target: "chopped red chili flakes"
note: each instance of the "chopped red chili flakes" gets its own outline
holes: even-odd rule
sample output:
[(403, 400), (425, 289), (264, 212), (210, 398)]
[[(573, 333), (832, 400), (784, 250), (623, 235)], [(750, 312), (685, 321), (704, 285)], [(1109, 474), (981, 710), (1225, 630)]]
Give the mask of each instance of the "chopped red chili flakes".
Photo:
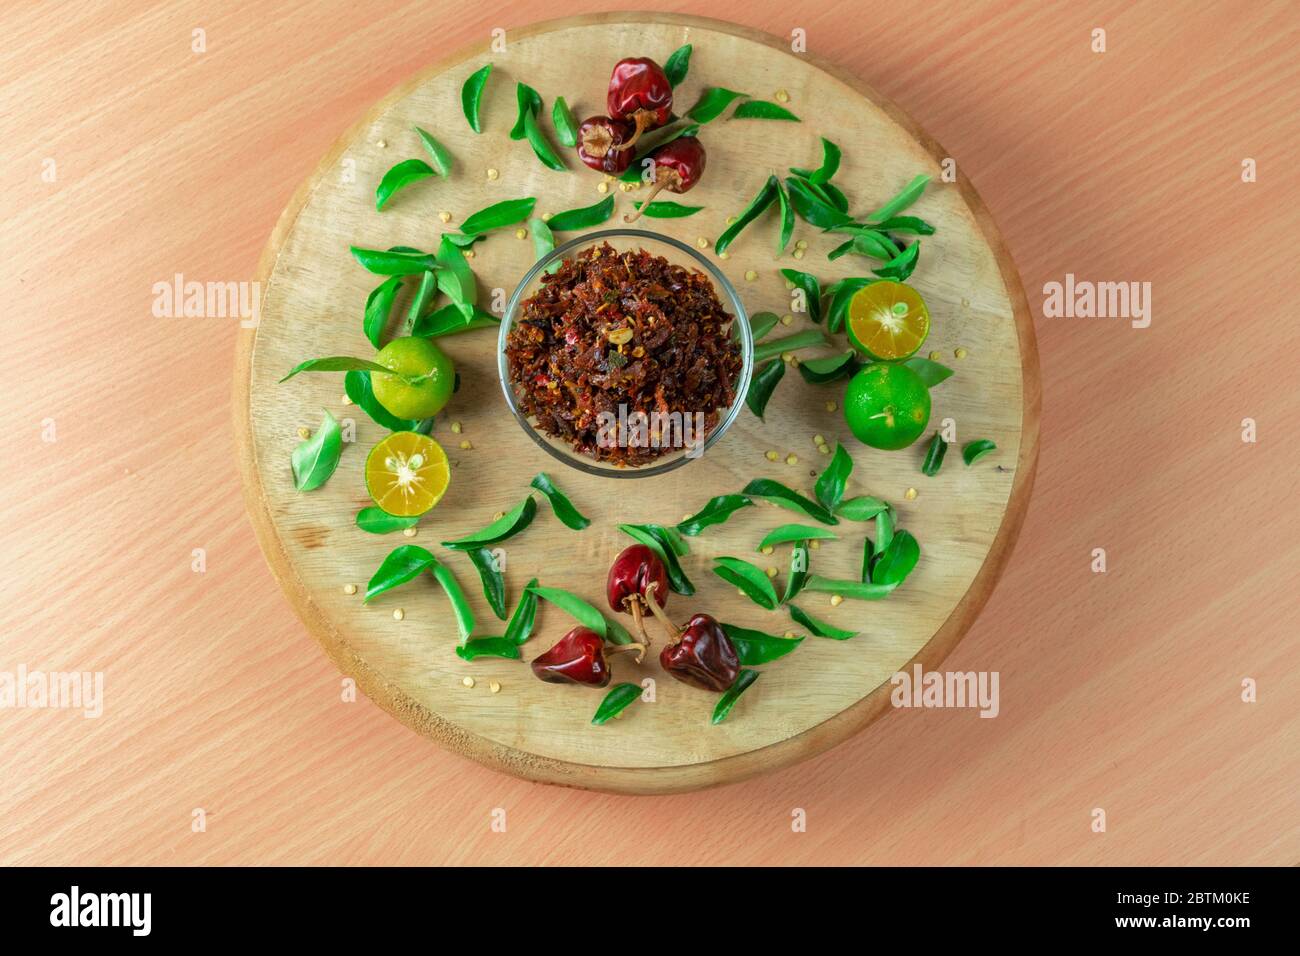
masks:
[[(542, 287), (523, 303), (520, 316), (508, 335), (506, 352), (519, 406), (544, 433), (570, 443), (580, 454), (631, 467), (648, 463), (682, 444), (671, 436), (675, 423), (686, 422), (688, 443), (702, 442), (733, 402), (742, 364), (739, 344), (730, 335), (733, 316), (724, 309), (708, 277), (643, 250), (620, 253), (607, 243), (586, 249), (542, 279)], [(610, 426), (621, 419), (631, 426), (612, 441)]]

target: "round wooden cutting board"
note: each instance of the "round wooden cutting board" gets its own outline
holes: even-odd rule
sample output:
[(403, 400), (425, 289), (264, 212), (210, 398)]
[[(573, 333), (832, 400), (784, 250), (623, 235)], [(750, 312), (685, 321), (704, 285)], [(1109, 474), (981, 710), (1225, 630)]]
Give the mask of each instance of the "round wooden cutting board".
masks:
[[(398, 719), (452, 749), (498, 769), (539, 781), (630, 793), (677, 791), (730, 782), (816, 754), (859, 730), (889, 707), (890, 676), (916, 661), (935, 669), (979, 613), (1008, 556), (1027, 505), (1036, 458), (1039, 390), (1033, 328), (1018, 278), (990, 217), (967, 181), (942, 182), (943, 150), (900, 111), (859, 81), (790, 48), (787, 42), (713, 20), (620, 13), (574, 18), (510, 32), (504, 51), (480, 48), (455, 55), (397, 89), (342, 138), (288, 205), (263, 255), (260, 325), (241, 334), (236, 373), (235, 416), (249, 510), (270, 565), (309, 628), (339, 667)], [(386, 432), (343, 400), (342, 374), (307, 374), (277, 385), (289, 368), (313, 356), (374, 354), (362, 331), (363, 303), (378, 280), (354, 262), (347, 247), (437, 246), (437, 237), (479, 208), (509, 198), (536, 196), (538, 215), (595, 203), (601, 178), (563, 149), (569, 172), (550, 171), (508, 133), (515, 116), (515, 81), (535, 86), (549, 107), (562, 94), (580, 117), (604, 112), (605, 82), (616, 59), (640, 54), (662, 61), (684, 42), (695, 45), (689, 75), (675, 93), (678, 113), (689, 109), (705, 86), (720, 85), (771, 101), (782, 88), (802, 123), (717, 119), (702, 129), (709, 169), (687, 201), (707, 208), (690, 219), (644, 221), (645, 226), (689, 242), (716, 238), (774, 171), (819, 165), (822, 134), (843, 147), (843, 163), (834, 180), (862, 216), (920, 172), (935, 179), (912, 211), (935, 224), (911, 280), (931, 306), (933, 330), (922, 354), (936, 351), (957, 373), (933, 390), (932, 428), (953, 418), (959, 443), (990, 437), (998, 451), (968, 468), (955, 447), (936, 478), (920, 474), (925, 439), (903, 452), (874, 451), (855, 442), (837, 410), (845, 383), (812, 387), (790, 368), (760, 421), (747, 410), (713, 450), (671, 474), (630, 482), (584, 476), (547, 457), (508, 415), (496, 372), (496, 331), (487, 328), (441, 339), (464, 383), (432, 431), (452, 459), (451, 489), (412, 538), (366, 534), (353, 524), (356, 511), (370, 504), (361, 475), (366, 452)], [(813, 444), (816, 433), (844, 443), (856, 462), (847, 495), (872, 494), (891, 502), (923, 547), (920, 563), (906, 583), (885, 601), (830, 604), (829, 595), (805, 592), (795, 603), (830, 624), (862, 632), (846, 643), (809, 636), (794, 653), (768, 665), (722, 725), (709, 724), (716, 696), (677, 683), (650, 660), (614, 659), (615, 682), (655, 678), (655, 696), (602, 728), (589, 723), (604, 691), (541, 683), (523, 662), (456, 657), (456, 628), (445, 597), (430, 575), (362, 604), (365, 583), (391, 549), (407, 543), (426, 546), (450, 567), (473, 602), (480, 635), (502, 634), (468, 559), (437, 544), (476, 530), (520, 502), (533, 475), (544, 469), (594, 523), (581, 533), (562, 526), (542, 498), (535, 523), (504, 545), (509, 606), (532, 576), (604, 607), (604, 578), (612, 558), (632, 541), (616, 529), (619, 522), (673, 524), (717, 494), (737, 492), (754, 477), (770, 477), (807, 493), (827, 460)], [(790, 549), (764, 557), (754, 549), (767, 530), (802, 516), (761, 503), (692, 539), (683, 564), (698, 593), (669, 600), (670, 616), (680, 621), (697, 612), (768, 633), (802, 632), (783, 610), (764, 612), (710, 572), (713, 556), (729, 554), (779, 569), (782, 589)], [(869, 261), (850, 255), (829, 263), (825, 254), (840, 241), (799, 221), (794, 238), (807, 240), (806, 256), (776, 255), (777, 214), (773, 209), (744, 231), (720, 264), (751, 311), (792, 311), (780, 267), (810, 271), (827, 284), (846, 275), (869, 275)], [(356, 430), (333, 477), (316, 492), (296, 492), (289, 464), (300, 426), (317, 428), (324, 408)], [(475, 246), (480, 301), (498, 307), (533, 260), (533, 246), (511, 228)], [(430, 130), (456, 157), (453, 174), (410, 186), (378, 214), (373, 189), (387, 168), (422, 153), (414, 125)], [(842, 522), (811, 557), (815, 574), (857, 579), (868, 524)], [(488, 61), (495, 65), (483, 100), (483, 134), (470, 131), (459, 105), (463, 80)], [(544, 601), (523, 658), (535, 657), (575, 623)], [(616, 191), (616, 226), (638, 194)], [(808, 318), (798, 315), (774, 337), (807, 327)]]

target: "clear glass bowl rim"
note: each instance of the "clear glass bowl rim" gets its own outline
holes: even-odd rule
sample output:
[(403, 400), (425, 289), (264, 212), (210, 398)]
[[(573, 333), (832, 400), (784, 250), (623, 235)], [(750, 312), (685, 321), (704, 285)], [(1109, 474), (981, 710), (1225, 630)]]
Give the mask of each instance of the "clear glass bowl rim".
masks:
[(666, 245), (685, 255), (706, 273), (720, 288), (733, 315), (733, 328), (739, 328), (742, 366), (733, 403), (705, 441), (700, 457), (722, 437), (740, 413), (752, 374), (754, 344), (748, 314), (734, 286), (714, 264), (689, 245), (671, 237), (647, 230), (617, 228), (584, 233), (563, 243), (541, 258), (524, 274), (510, 298), (501, 322), (498, 339), (498, 367), (500, 383), (507, 405), (518, 423), (536, 443), (554, 458), (584, 473), (600, 477), (623, 478), (645, 478), (670, 472), (694, 459), (680, 450), (667, 461), (640, 467), (619, 468), (604, 466), (573, 451), (559, 449), (544, 438), (521, 411), (510, 382), (506, 345), (508, 336), (526, 292), (544, 269), (574, 250), (609, 239), (633, 239), (651, 245)]

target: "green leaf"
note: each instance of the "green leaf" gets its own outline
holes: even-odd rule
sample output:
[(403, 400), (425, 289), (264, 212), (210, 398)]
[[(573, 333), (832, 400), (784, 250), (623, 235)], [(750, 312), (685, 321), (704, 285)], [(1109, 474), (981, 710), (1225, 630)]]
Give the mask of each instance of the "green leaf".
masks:
[(467, 643), (475, 627), (475, 620), (469, 602), (449, 568), (435, 560), (431, 570), (435, 578), (448, 596), (458, 627), (460, 645)]
[(879, 600), (888, 596), (897, 587), (896, 583), (887, 585), (848, 580), (834, 580), (815, 575), (808, 577), (804, 590), (837, 594), (849, 599), (866, 600)]
[(335, 419), (327, 409), (321, 424), (310, 438), (300, 443), (292, 452), (291, 465), (297, 490), (301, 492), (314, 490), (324, 484), (336, 469), (341, 455), (342, 447), (341, 431)]
[(804, 541), (798, 541), (792, 549), (785, 591), (781, 599), (781, 603), (789, 603), (801, 590), (808, 577), (809, 559), (809, 551)]
[(445, 233), (442, 237), (463, 250), (470, 247), (475, 243), (485, 238), (484, 234), (467, 235), (460, 233)]
[(489, 637), (472, 638), (455, 648), (455, 652), (458, 656), (467, 661), (472, 661), (480, 657), (492, 657), (517, 660), (521, 657), (519, 647), (503, 637), (493, 636)]
[(778, 240), (777, 250), (779, 255), (784, 252), (792, 236), (795, 223), (794, 216), (786, 191), (779, 179), (775, 181), (781, 219), (781, 225)]
[(740, 589), (745, 595), (765, 609), (771, 610), (777, 606), (778, 600), (775, 588), (765, 572), (751, 563), (735, 557), (721, 556), (713, 558), (716, 563), (712, 570), (716, 575)]
[(837, 640), (846, 640), (855, 637), (858, 633), (833, 627), (811, 616), (796, 606), (791, 604), (786, 606), (793, 619), (815, 636)]
[(923, 357), (914, 357), (902, 363), (919, 375), (927, 388), (931, 388), (941, 383), (953, 374), (953, 370), (939, 363)]
[(555, 99), (552, 110), (552, 121), (557, 137), (562, 145), (573, 149), (577, 144), (579, 123), (562, 95)]
[(535, 621), (537, 605), (537, 596), (534, 590), (538, 585), (538, 579), (534, 577), (528, 583), (507, 625), (505, 639), (517, 645), (521, 645), (527, 641), (531, 635)]
[(739, 105), (732, 114), (731, 119), (753, 119), (776, 120), (799, 122), (799, 118), (789, 110), (775, 103), (759, 100), (750, 100)]
[(752, 338), (756, 343), (779, 323), (779, 318), (776, 313), (766, 311), (755, 314), (749, 317)]
[(924, 236), (934, 235), (935, 231), (935, 226), (920, 218), (912, 216), (896, 216), (875, 224), (875, 228), (882, 232), (894, 232)]
[(710, 122), (718, 117), (736, 99), (746, 97), (746, 94), (719, 87), (714, 87), (705, 89), (696, 104), (685, 115), (690, 119), (702, 124)]
[(636, 209), (640, 210), (643, 216), (650, 218), (683, 218), (691, 216), (705, 208), (701, 206), (691, 206), (669, 201), (655, 201), (646, 206), (641, 202), (635, 200), (633, 204)]
[(604, 199), (590, 206), (567, 210), (553, 215), (546, 223), (552, 231), (570, 231), (589, 228), (605, 222), (612, 216), (615, 206), (615, 196), (609, 195)]
[(864, 541), (863, 557), (861, 568), (861, 581), (868, 582), (871, 580), (870, 575), (870, 571), (875, 559), (874, 544), (868, 536)]
[(943, 438), (940, 432), (936, 430), (928, 446), (925, 458), (921, 468), (922, 473), (931, 477), (937, 474), (941, 468), (947, 449), (948, 444)]
[(448, 150), (424, 129), (416, 126), (415, 130), (432, 161), (431, 165), (438, 175), (444, 178), (449, 176), (453, 163), (453, 158)]
[(857, 291), (879, 280), (865, 277), (853, 277), (840, 280), (827, 289), (829, 301), (825, 313), (827, 328), (833, 334), (837, 334), (842, 330), (849, 302)]
[(433, 271), (422, 273), (415, 293), (409, 305), (406, 326), (408, 331), (414, 327), (419, 316), (436, 293), (438, 285), (438, 275)]
[(755, 630), (743, 628), (723, 622), (721, 627), (731, 641), (736, 651), (740, 664), (747, 666), (755, 666), (765, 664), (789, 654), (799, 646), (803, 638), (788, 638), (771, 635)]
[(595, 725), (602, 725), (620, 713), (642, 694), (642, 688), (637, 684), (625, 682), (614, 686), (603, 699), (592, 719), (591, 723)]
[(986, 439), (980, 439), (969, 442), (962, 448), (963, 460), (968, 467), (977, 461), (996, 449), (996, 445), (993, 441)]
[(651, 181), (652, 176), (647, 176), (654, 164), (646, 162), (658, 148), (678, 138), (685, 136), (694, 136), (699, 132), (700, 124), (686, 119), (680, 119), (661, 127), (643, 134), (637, 144), (636, 155), (633, 161), (619, 179), (626, 182), (636, 182), (640, 180)]
[(390, 552), (368, 582), (364, 600), (367, 602), (382, 593), (409, 582), (438, 563), (435, 557), (427, 550), (419, 546), (411, 545), (402, 545)]
[(301, 372), (312, 371), (319, 372), (358, 371), (371, 371), (401, 376), (382, 365), (368, 360), (345, 356), (328, 357), (306, 360), (295, 367), (279, 381), (282, 383), (294, 377)]
[[(555, 247), (555, 241), (553, 233), (545, 221), (536, 217), (528, 219), (527, 226), (533, 243), (534, 261), (539, 261), (553, 251)], [(559, 261), (555, 261), (545, 270), (549, 273), (553, 273), (563, 264)]]
[(833, 206), (842, 213), (847, 213), (848, 207), (848, 201), (845, 195), (840, 189), (830, 182), (820, 183), (820, 187)]
[(364, 371), (349, 371), (345, 377), (345, 391), (349, 398), (353, 402), (373, 420), (379, 425), (392, 431), (416, 431), (427, 434), (432, 427), (433, 419), (429, 418), (422, 421), (401, 419), (393, 415), (374, 397), (372, 383), (369, 373)]
[(836, 516), (852, 521), (866, 521), (875, 517), (890, 507), (887, 503), (877, 498), (869, 496), (857, 496), (839, 504), (834, 510)]
[(413, 336), (431, 338), (462, 332), (484, 327), (499, 327), (500, 322), (499, 318), (477, 307), (472, 308), (471, 317), (467, 320), (459, 305), (450, 303), (420, 318), (411, 332)]
[(489, 548), (465, 549), (464, 553), (469, 557), (478, 572), (483, 588), (484, 594), (491, 608), (499, 619), (506, 620), (505, 585), (503, 574), (498, 566), (496, 557)]
[(892, 508), (886, 508), (877, 514), (875, 518), (877, 535), (876, 548), (881, 552), (888, 548), (894, 536), (894, 513)]
[(438, 276), (438, 285), (459, 308), (462, 314), (472, 314), (473, 309), (468, 309), (463, 306), (472, 306), (477, 303), (477, 284), (475, 276), (461, 248), (453, 242), (449, 234), (442, 234), (436, 259), (443, 271)]
[(625, 630), (614, 622), (607, 621), (600, 611), (577, 595), (562, 589), (536, 586), (530, 586), (528, 590), (537, 596), (553, 604), (572, 617), (580, 624), (614, 643), (623, 644), (632, 642)]
[(916, 266), (921, 243), (916, 241), (884, 265), (871, 270), (878, 276), (902, 282), (909, 278)]
[(851, 378), (860, 369), (862, 364), (853, 351), (822, 358), (802, 360), (798, 366), (799, 372), (806, 382), (813, 384), (824, 384), (846, 378)]
[(838, 539), (834, 532), (819, 527), (800, 524), (784, 524), (770, 531), (757, 546), (756, 551), (761, 551), (765, 548), (796, 541), (804, 541), (813, 539), (830, 540)]
[(739, 233), (771, 205), (776, 201), (777, 181), (775, 176), (770, 176), (755, 197), (740, 214), (732, 225), (728, 227), (715, 243), (715, 253), (723, 253)]
[(838, 170), (842, 155), (840, 148), (835, 143), (821, 136), (822, 154), (822, 162), (819, 168), (807, 174), (807, 180), (816, 185), (822, 185), (829, 182)]
[(832, 458), (815, 483), (814, 492), (818, 500), (833, 514), (841, 502), (847, 480), (853, 469), (854, 464), (852, 459), (837, 440), (835, 451)]
[(821, 300), (822, 294), (819, 280), (811, 274), (792, 269), (783, 268), (779, 272), (787, 281), (803, 291), (806, 306), (810, 319), (816, 323), (821, 323)]
[(436, 267), (436, 260), (433, 255), (416, 250), (402, 251), (365, 249), (352, 246), (350, 250), (355, 259), (365, 268), (372, 273), (391, 276), (415, 274), (431, 270)]
[(692, 49), (692, 44), (685, 44), (673, 52), (665, 62), (664, 67), (664, 72), (671, 86), (676, 87), (685, 79), (688, 73)]
[(742, 491), (743, 495), (762, 498), (793, 511), (799, 512), (824, 524), (833, 525), (838, 524), (838, 519), (820, 504), (808, 499), (778, 482), (768, 479), (754, 479)]
[(538, 124), (536, 112), (527, 112), (523, 114), (524, 132), (536, 156), (544, 165), (553, 170), (560, 171), (567, 171), (567, 167), (548, 140)]
[(785, 363), (780, 358), (767, 362), (752, 378), (745, 396), (745, 403), (758, 418), (763, 419), (766, 406), (776, 386), (784, 375)]
[(507, 539), (524, 530), (532, 521), (536, 512), (536, 500), (529, 494), (522, 502), (508, 513), (474, 534), (452, 541), (443, 541), (441, 546), (457, 550), (469, 550), (487, 546)]
[(367, 299), (363, 323), (363, 331), (373, 346), (377, 349), (381, 347), (381, 339), (387, 325), (393, 304), (402, 285), (402, 277), (393, 275), (371, 291)]
[(894, 216), (919, 199), (931, 178), (927, 175), (918, 175), (892, 198), (868, 217), (868, 221), (877, 223)]
[(854, 225), (837, 227), (829, 231), (850, 234), (853, 238), (829, 254), (828, 258), (834, 260), (843, 252), (851, 251), (864, 257), (873, 258), (889, 263), (900, 255), (899, 248), (888, 235), (866, 227)]
[(832, 344), (821, 331), (816, 329), (807, 329), (792, 335), (755, 345), (753, 360), (755, 364), (762, 362), (787, 352), (810, 347), (827, 346)]
[(725, 522), (733, 513), (742, 508), (752, 506), (753, 502), (748, 497), (738, 494), (715, 496), (698, 512), (676, 525), (677, 530), (687, 536), (698, 536), (705, 527)]
[(473, 235), (515, 224), (529, 218), (532, 214), (536, 201), (535, 196), (499, 202), (479, 210), (469, 216), (462, 225), (462, 234)]
[(741, 694), (759, 678), (759, 672), (748, 669), (742, 669), (731, 687), (720, 697), (711, 717), (711, 724), (719, 724), (728, 716)]
[(384, 175), (376, 190), (376, 209), (382, 211), (393, 195), (406, 186), (434, 175), (434, 171), (425, 161), (418, 159), (406, 159), (392, 166)]
[(524, 139), (526, 135), (526, 121), (528, 117), (535, 117), (542, 108), (542, 99), (535, 89), (519, 81), (516, 86), (517, 116), (515, 123), (509, 133), (510, 138), (516, 141)]
[(808, 181), (795, 177), (787, 177), (786, 183), (791, 203), (797, 213), (810, 224), (819, 228), (826, 229), (852, 222), (852, 218), (837, 208), (827, 200), (818, 195), (815, 186), (810, 185)]
[(920, 552), (919, 544), (911, 533), (905, 530), (899, 530), (891, 539), (888, 546), (872, 561), (871, 580), (873, 585), (896, 587), (904, 581), (918, 563)]
[(372, 506), (364, 508), (357, 513), (355, 520), (357, 527), (364, 531), (374, 534), (386, 534), (415, 526), (419, 520), (419, 516), (397, 516), (389, 514), (379, 507)]
[(462, 86), (461, 97), (463, 111), (471, 129), (477, 133), (482, 133), (480, 118), (480, 105), (485, 84), (492, 69), (492, 64), (487, 64), (471, 75)]
[(565, 525), (573, 530), (583, 530), (591, 524), (590, 519), (581, 514), (566, 495), (557, 487), (545, 472), (541, 472), (532, 479), (530, 486), (543, 493), (547, 498), (557, 518)]
[(619, 524), (619, 529), (654, 552), (665, 566), (671, 590), (690, 597), (696, 590), (678, 562), (677, 553), (671, 542), (662, 533), (666, 530), (657, 525), (645, 525)]

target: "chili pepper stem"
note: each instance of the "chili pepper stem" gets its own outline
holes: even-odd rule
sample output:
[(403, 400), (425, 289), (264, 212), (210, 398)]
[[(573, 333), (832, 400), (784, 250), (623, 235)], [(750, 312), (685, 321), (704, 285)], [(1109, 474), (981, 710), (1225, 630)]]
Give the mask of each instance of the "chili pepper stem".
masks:
[(638, 108), (633, 115), (636, 126), (632, 136), (625, 143), (613, 148), (617, 151), (625, 151), (634, 147), (642, 134), (654, 122), (655, 116), (654, 112)]
[(595, 127), (584, 132), (584, 136), (581, 145), (583, 150), (593, 157), (600, 158), (606, 156), (613, 147), (613, 138), (608, 131), (600, 127)]
[(616, 645), (607, 649), (605, 653), (609, 656), (614, 654), (634, 651), (638, 653), (635, 660), (638, 664), (642, 662), (648, 647), (648, 643), (635, 642), (622, 645)]
[(647, 650), (651, 644), (649, 636), (645, 630), (644, 626), (640, 600), (636, 596), (632, 596), (624, 601), (633, 618), (635, 626), (642, 639), (645, 643)]
[(632, 213), (623, 215), (624, 221), (630, 223), (637, 220), (654, 199), (657, 194), (665, 188), (678, 183), (680, 178), (675, 171), (669, 170), (661, 179), (656, 169), (656, 177), (654, 185), (639, 208)]
[(682, 634), (681, 629), (674, 625), (663, 610), (658, 601), (653, 598), (654, 592), (657, 588), (659, 582), (652, 582), (646, 590), (647, 605), (655, 616), (659, 619), (665, 630), (670, 645), (675, 645), (680, 641)]

